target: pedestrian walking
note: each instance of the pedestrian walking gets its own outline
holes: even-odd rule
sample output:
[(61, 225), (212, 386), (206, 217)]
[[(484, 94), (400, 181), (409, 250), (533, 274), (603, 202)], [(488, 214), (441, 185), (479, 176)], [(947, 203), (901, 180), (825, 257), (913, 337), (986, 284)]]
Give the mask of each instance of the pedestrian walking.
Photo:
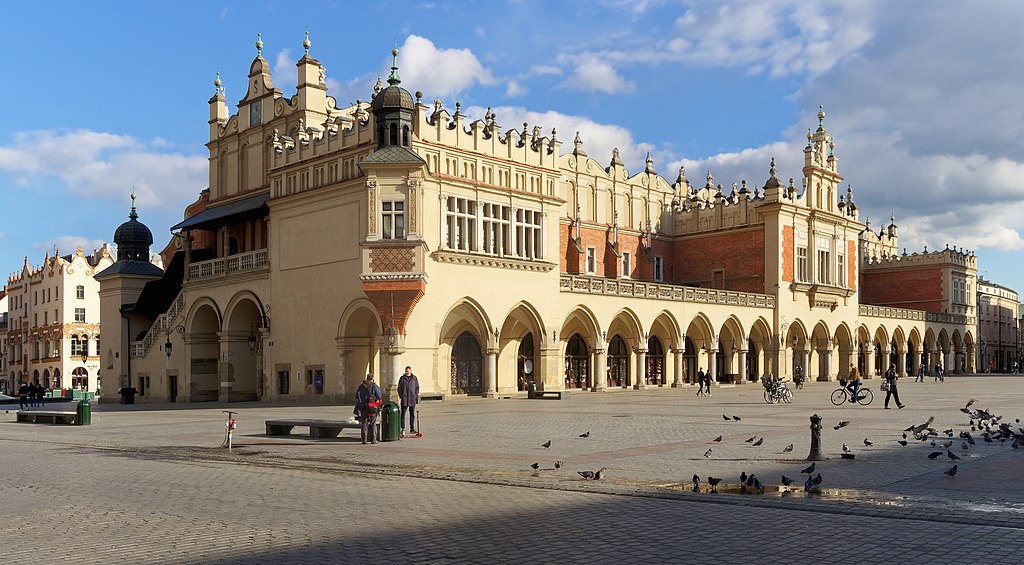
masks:
[(919, 366), (917, 378), (914, 382), (924, 382), (925, 373), (926, 373), (925, 367), (923, 363)]
[(897, 381), (899, 377), (897, 373), (895, 364), (891, 364), (889, 370), (885, 373), (884, 377), (886, 380), (888, 388), (884, 402), (884, 409), (889, 409), (890, 398), (894, 399), (897, 406), (901, 410), (904, 406), (900, 400), (897, 387)]
[(375, 382), (373, 374), (368, 374), (365, 379), (360, 385), (356, 392), (356, 410), (361, 422), (361, 435), (362, 443), (366, 445), (368, 437), (372, 444), (376, 444), (375, 427), (377, 417), (381, 408), (383, 395), (381, 389)]
[(420, 390), (417, 376), (413, 373), (411, 367), (407, 366), (404, 373), (398, 380), (398, 391), (401, 406), (400, 429), (405, 429), (406, 413), (408, 410), (409, 422), (409, 434), (415, 434), (415, 412), (418, 401)]
[(42, 385), (38, 385), (36, 391), (37, 406), (41, 407), (45, 407), (45, 395), (46, 389)]
[(698, 370), (697, 376), (699, 389), (698, 390), (697, 396), (701, 396), (705, 394), (704, 388), (707, 383), (707, 390), (706, 394), (710, 396), (710, 384), (707, 378), (707, 376), (702, 367)]
[(19, 388), (18, 392), (20, 409), (25, 410), (30, 408), (30, 405), (28, 401), (28, 396), (29, 388), (28, 383), (22, 382)]
[(36, 407), (37, 390), (37, 386), (34, 382), (30, 382), (28, 386), (28, 399), (29, 407)]

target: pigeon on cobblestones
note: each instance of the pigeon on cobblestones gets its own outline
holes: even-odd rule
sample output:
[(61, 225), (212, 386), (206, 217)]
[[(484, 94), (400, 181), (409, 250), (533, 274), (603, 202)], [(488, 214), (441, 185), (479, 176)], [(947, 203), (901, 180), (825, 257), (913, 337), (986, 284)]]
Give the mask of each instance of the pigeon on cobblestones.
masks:
[(801, 471), (801, 473), (805, 474), (809, 474), (814, 472), (816, 464), (812, 462), (812, 464), (806, 468)]
[(692, 482), (694, 487), (699, 487), (700, 483), (700, 479), (698, 475), (694, 474), (692, 478)]
[(711, 441), (718, 443), (717, 442), (722, 442), (723, 437), (724, 436), (720, 435), (718, 437)]
[(752, 444), (752, 446), (757, 447), (762, 445), (763, 444), (764, 438), (762, 437)]
[(724, 421), (731, 421), (731, 418), (728, 416), (724, 414), (722, 416)]
[(958, 465), (954, 465), (954, 466), (943, 473), (947, 475), (947, 476), (952, 477), (956, 475), (958, 469)]
[(947, 457), (951, 460), (960, 460), (960, 457), (954, 454), (950, 451), (947, 448)]
[(793, 444), (789, 444), (784, 448), (782, 452), (785, 453), (789, 453), (793, 451), (794, 446)]
[(577, 471), (578, 474), (582, 477), (587, 480), (593, 479), (595, 474), (593, 471)]
[(942, 455), (942, 451), (934, 451), (936, 452), (931, 452), (928, 456), (928, 458), (933, 460)]
[(755, 435), (746, 440), (745, 439), (745, 443), (751, 443), (755, 440), (756, 440), (758, 436)]
[(781, 481), (784, 486), (789, 486), (793, 484), (794, 480), (782, 474)]
[(849, 453), (852, 451), (846, 443), (843, 443), (842, 447), (842, 451), (845, 453)]
[(740, 482), (741, 484), (745, 484), (748, 479), (748, 476), (745, 471), (742, 471), (740, 477)]
[(722, 481), (722, 478), (713, 477), (708, 475), (707, 480), (712, 492), (717, 492), (717, 488), (718, 484)]
[(907, 440), (898, 440), (898, 442), (901, 446), (906, 447), (908, 444)]
[(535, 470), (537, 470), (539, 467), (539, 463), (536, 462), (532, 464), (529, 466)]
[(851, 421), (839, 421), (837, 425), (835, 427), (834, 425), (834, 430), (838, 430), (849, 425)]
[(560, 469), (562, 465), (562, 461), (556, 461), (554, 464), (554, 468), (556, 469)]
[(864, 444), (864, 446), (868, 446), (868, 447), (873, 445), (873, 441), (872, 443), (868, 438), (864, 438), (863, 442)]
[(552, 443), (551, 440), (549, 440), (543, 444), (542, 443), (542, 447), (546, 448), (550, 448)]
[(584, 433), (579, 435), (580, 438), (586, 438), (590, 436), (590, 432), (588, 429), (588, 431)]
[(704, 457), (706, 458), (710, 458), (712, 454), (712, 449), (710, 448), (704, 453)]
[(741, 421), (741, 418), (739, 416), (733, 415), (732, 418), (732, 420), (737, 421)]
[(595, 472), (594, 476), (594, 480), (600, 480), (603, 478), (605, 469), (603, 466), (602, 468)]

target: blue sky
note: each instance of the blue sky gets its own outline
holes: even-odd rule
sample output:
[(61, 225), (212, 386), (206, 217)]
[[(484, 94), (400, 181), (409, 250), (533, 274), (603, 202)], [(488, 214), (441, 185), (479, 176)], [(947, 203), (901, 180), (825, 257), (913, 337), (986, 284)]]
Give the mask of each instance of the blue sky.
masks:
[(996, 282), (1024, 292), (1024, 42), (1018, 40), (1024, 15), (1021, 2), (745, 1), (700, 2), (657, 0), (461, 2), (325, 2), (309, 5), (264, 0), (245, 2), (27, 2), (5, 5), (0, 26), (0, 70), (5, 78), (0, 94), (0, 181), (5, 213), (0, 226), (0, 267), (18, 272), (26, 256), (36, 266), (48, 252), (98, 247), (127, 218), (131, 190), (137, 191), (140, 215), (161, 249), (184, 209), (207, 184), (208, 101), (218, 71), (232, 107), (242, 95), (257, 33), (262, 33), (265, 57), (274, 65), (274, 82), (288, 96), (294, 93), (295, 67), (308, 29), (312, 55), (325, 65), (330, 93), (342, 103), (368, 99), (377, 76), (387, 77), (391, 48), (397, 44), (403, 86), (453, 107), (457, 100), (471, 120), (492, 106), (503, 129), (535, 124), (569, 142), (578, 129), (589, 154), (603, 163), (618, 146), (628, 169), (637, 170), (650, 150), (657, 170), (672, 181), (683, 164), (692, 183), (703, 181), (708, 169), (724, 187), (743, 180), (763, 185), (772, 156), (778, 161), (780, 178), (799, 177), (807, 128), (815, 127), (819, 103), (826, 109), (825, 127), (835, 136), (840, 172), (853, 187), (859, 207), (876, 230), (894, 214), (907, 252), (953, 245), (978, 252), (980, 272)]

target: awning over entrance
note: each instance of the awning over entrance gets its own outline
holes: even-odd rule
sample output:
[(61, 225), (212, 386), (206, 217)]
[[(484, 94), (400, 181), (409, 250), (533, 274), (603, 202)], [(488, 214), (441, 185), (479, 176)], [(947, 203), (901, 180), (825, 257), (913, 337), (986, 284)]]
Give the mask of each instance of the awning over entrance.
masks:
[(213, 229), (222, 225), (224, 219), (237, 216), (246, 218), (266, 215), (268, 210), (266, 204), (270, 197), (269, 191), (260, 194), (219, 206), (210, 207), (195, 215), (171, 227), (172, 232), (184, 229)]

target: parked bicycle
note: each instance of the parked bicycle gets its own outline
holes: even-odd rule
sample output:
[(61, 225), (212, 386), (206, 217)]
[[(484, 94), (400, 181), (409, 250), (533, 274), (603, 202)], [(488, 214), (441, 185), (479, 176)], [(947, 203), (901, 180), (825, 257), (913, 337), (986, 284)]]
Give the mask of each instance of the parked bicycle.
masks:
[[(840, 387), (831, 394), (831, 401), (835, 406), (840, 406), (849, 401), (851, 396), (850, 392), (846, 387), (846, 381), (840, 381)], [(861, 386), (858, 391), (857, 403), (861, 405), (869, 405), (873, 400), (873, 394), (869, 388), (865, 386)]]
[(766, 378), (762, 381), (764, 388), (764, 399), (766, 403), (775, 404), (780, 402), (791, 403), (794, 397), (792, 392), (789, 388), (787, 384), (777, 377), (771, 376)]

